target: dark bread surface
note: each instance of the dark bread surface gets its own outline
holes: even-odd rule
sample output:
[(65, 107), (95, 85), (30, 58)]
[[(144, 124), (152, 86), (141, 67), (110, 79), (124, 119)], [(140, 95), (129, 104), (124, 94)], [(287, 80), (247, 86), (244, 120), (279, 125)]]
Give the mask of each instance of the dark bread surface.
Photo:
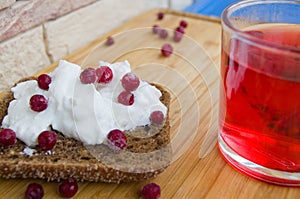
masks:
[[(164, 170), (170, 163), (172, 154), (170, 144), (170, 128), (168, 114), (163, 125), (157, 126), (152, 125), (140, 127), (130, 131), (126, 131), (127, 145), (126, 150), (119, 153), (114, 153), (106, 144), (102, 144), (94, 146), (84, 146), (81, 142), (74, 139), (65, 137), (59, 132), (57, 142), (54, 148), (50, 151), (46, 152), (41, 150), (38, 146), (34, 148), (34, 153), (30, 156), (22, 152), (26, 146), (22, 141), (18, 140), (15, 145), (8, 147), (0, 146), (0, 177), (5, 178), (35, 178), (44, 179), (48, 181), (59, 181), (71, 177), (79, 181), (87, 181), (117, 183), (139, 181), (155, 177)], [(0, 100), (0, 123), (7, 114), (9, 102), (14, 99), (12, 91), (8, 91)], [(169, 92), (159, 85), (154, 84), (162, 93), (161, 102), (166, 105), (169, 111), (170, 97)], [(23, 79), (20, 82), (35, 78), (34, 77)]]

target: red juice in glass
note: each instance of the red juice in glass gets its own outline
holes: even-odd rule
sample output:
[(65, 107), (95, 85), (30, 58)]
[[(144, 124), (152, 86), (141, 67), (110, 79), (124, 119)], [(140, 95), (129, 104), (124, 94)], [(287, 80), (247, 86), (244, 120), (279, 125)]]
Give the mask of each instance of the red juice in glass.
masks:
[[(300, 52), (300, 25), (290, 24), (264, 24), (251, 26), (244, 30), (248, 34), (254, 36), (254, 40), (257, 39), (264, 45), (255, 45), (250, 41), (246, 41), (232, 37), (227, 45), (223, 45), (221, 65), (221, 81), (220, 130), (220, 138), (235, 153), (253, 163), (271, 169), (287, 172), (300, 172), (300, 56), (293, 52), (293, 50)], [(226, 159), (240, 170), (257, 178), (266, 178), (263, 180), (272, 182), (273, 178), (264, 176), (242, 167), (236, 166), (237, 162), (229, 159), (220, 149)], [(284, 51), (280, 50), (280, 46), (289, 46), (290, 51)], [(268, 45), (275, 45), (275, 50), (269, 50)]]

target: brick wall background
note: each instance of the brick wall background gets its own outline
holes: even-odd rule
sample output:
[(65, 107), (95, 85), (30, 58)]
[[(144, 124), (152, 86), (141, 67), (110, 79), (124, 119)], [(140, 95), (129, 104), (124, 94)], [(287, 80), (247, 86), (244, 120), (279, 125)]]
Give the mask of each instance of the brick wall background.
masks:
[(168, 7), (170, 4), (169, 0), (0, 0), (0, 92), (7, 88), (19, 79), (33, 74), (57, 60), (77, 49), (86, 45), (96, 38), (116, 27), (125, 21), (149, 9), (157, 7)]

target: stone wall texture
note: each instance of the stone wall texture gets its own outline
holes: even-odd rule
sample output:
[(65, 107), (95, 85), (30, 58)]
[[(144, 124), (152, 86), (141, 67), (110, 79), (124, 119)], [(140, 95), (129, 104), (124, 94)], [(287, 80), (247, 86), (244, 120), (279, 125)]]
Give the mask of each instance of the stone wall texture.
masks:
[(10, 6), (16, 2), (16, 0), (1, 0), (0, 3), (0, 10), (4, 9)]
[(16, 35), (17, 34), (24, 31), (41, 24), (49, 20), (54, 20), (61, 16), (66, 14), (77, 9), (90, 4), (97, 0), (35, 0), (30, 0), (28, 1), (19, 1), (8, 8), (0, 12), (0, 41), (2, 41)]
[(5, 42), (1, 43), (0, 48), (0, 68), (1, 90), (5, 89), (7, 86), (11, 85), (18, 80), (23, 77), (30, 76), (40, 70), (44, 67), (50, 64), (50, 61), (45, 50), (43, 34), (42, 35), (43, 30), (41, 26), (39, 26), (24, 33)]
[(167, 7), (170, 0), (0, 0), (0, 83), (0, 92), (11, 86), (15, 82), (24, 77), (34, 74), (51, 63), (60, 59), (66, 55), (86, 45), (98, 37), (133, 17), (149, 9), (157, 7)]

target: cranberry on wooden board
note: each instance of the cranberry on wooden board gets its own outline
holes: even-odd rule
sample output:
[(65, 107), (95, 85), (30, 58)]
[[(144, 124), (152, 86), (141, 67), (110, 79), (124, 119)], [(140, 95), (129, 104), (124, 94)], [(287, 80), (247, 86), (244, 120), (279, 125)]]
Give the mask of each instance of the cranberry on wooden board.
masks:
[(163, 56), (168, 57), (173, 53), (173, 47), (169, 44), (164, 44), (161, 49), (161, 52)]
[(175, 32), (179, 32), (180, 33), (185, 34), (185, 29), (182, 27), (180, 26), (176, 28), (175, 31)]
[(41, 185), (37, 183), (30, 183), (27, 187), (25, 194), (25, 199), (39, 199), (43, 198), (44, 195), (44, 191), (42, 185)]
[(163, 39), (166, 39), (168, 36), (168, 31), (164, 29), (160, 29), (159, 33), (159, 37)]
[(110, 46), (114, 44), (114, 42), (115, 42), (113, 37), (109, 36), (107, 39), (105, 44), (108, 46)]
[(160, 197), (161, 193), (160, 186), (158, 184), (154, 183), (150, 183), (146, 185), (142, 188), (141, 194), (143, 199), (158, 199)]
[(173, 40), (173, 41), (178, 42), (180, 42), (183, 37), (183, 34), (177, 31), (174, 31)]
[(180, 22), (180, 26), (184, 28), (186, 28), (188, 26), (188, 22), (184, 20), (181, 20)]
[(154, 34), (158, 34), (161, 29), (162, 28), (158, 25), (153, 25), (152, 30)]
[(62, 197), (68, 198), (72, 197), (77, 193), (78, 189), (78, 185), (76, 180), (71, 178), (69, 178), (61, 182), (58, 186), (58, 191)]
[(164, 13), (163, 12), (159, 12), (158, 14), (157, 12), (157, 18), (158, 20), (162, 20), (164, 17)]

